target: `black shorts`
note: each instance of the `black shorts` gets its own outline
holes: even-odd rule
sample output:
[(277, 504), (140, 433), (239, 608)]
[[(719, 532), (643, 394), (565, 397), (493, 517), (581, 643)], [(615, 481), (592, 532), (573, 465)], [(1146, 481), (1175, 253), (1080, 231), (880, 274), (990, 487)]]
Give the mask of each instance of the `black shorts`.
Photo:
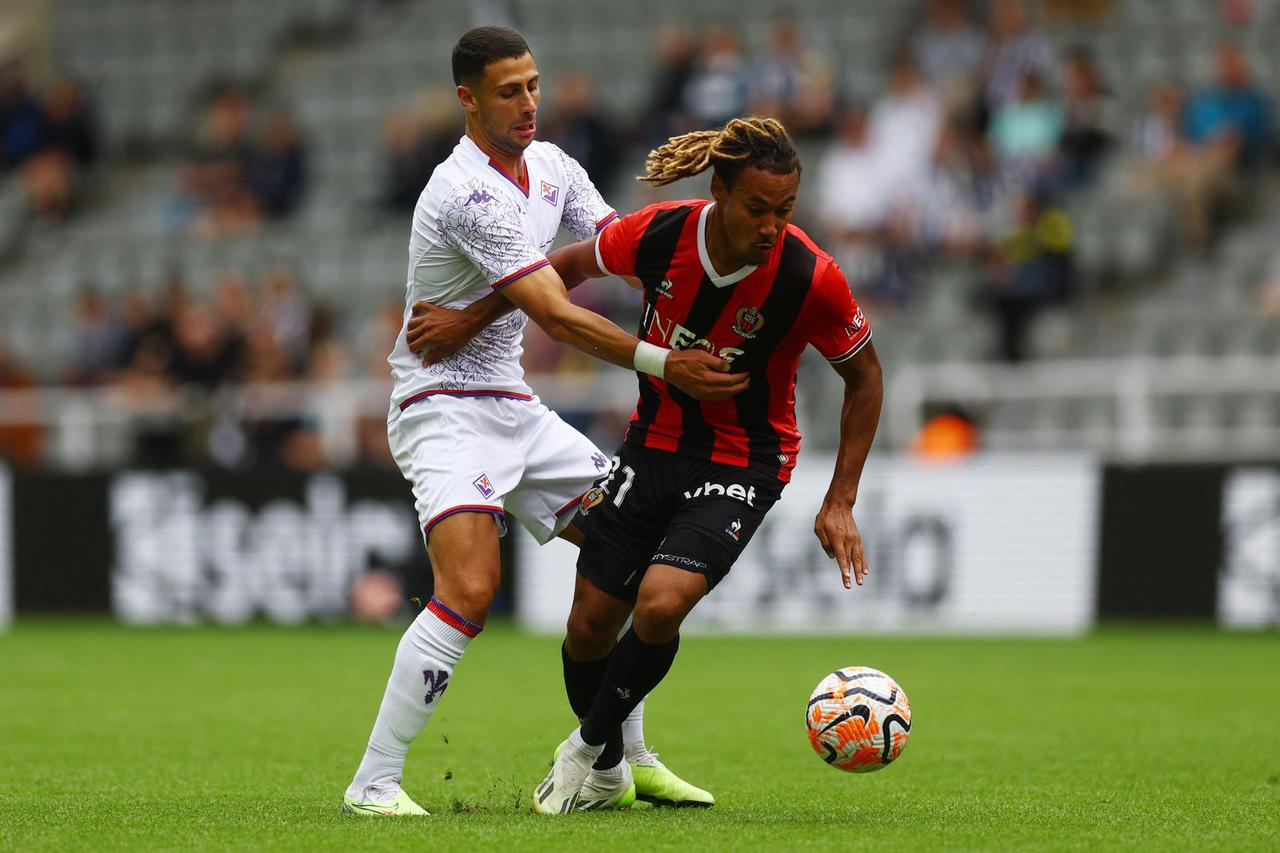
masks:
[(585, 533), (577, 564), (578, 571), (598, 588), (620, 599), (634, 603), (641, 580), (650, 564), (664, 564), (706, 575), (709, 590), (722, 580), (756, 531), (767, 512), (780, 497), (784, 484), (771, 474), (624, 443), (614, 458), (611, 472), (583, 497), (575, 524)]

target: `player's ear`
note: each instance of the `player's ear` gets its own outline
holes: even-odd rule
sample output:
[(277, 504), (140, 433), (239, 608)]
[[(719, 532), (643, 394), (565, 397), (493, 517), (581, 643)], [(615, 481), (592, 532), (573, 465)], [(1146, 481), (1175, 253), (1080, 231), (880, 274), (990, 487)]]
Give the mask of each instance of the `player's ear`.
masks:
[(729, 194), (729, 190), (720, 176), (713, 173), (710, 186), (711, 193), (716, 203), (723, 206), (727, 201)]
[(459, 84), (456, 88), (456, 94), (463, 108), (467, 112), (474, 112), (478, 110), (478, 104), (471, 88), (465, 85)]

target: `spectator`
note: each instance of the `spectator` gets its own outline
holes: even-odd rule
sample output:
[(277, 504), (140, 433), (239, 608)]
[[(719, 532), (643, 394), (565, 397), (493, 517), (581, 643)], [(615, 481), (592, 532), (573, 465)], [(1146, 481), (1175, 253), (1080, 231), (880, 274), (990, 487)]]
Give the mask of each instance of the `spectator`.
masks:
[(1206, 144), (1196, 144), (1186, 135), (1182, 95), (1175, 86), (1164, 84), (1153, 88), (1148, 97), (1148, 107), (1135, 125), (1132, 145), (1143, 158), (1127, 175), (1127, 190), (1136, 195), (1163, 195), (1178, 209), (1181, 235), (1184, 243), (1193, 250), (1204, 251), (1211, 247), (1218, 223), (1230, 201), (1240, 193), (1239, 178), (1234, 167), (1236, 150), (1229, 136)]
[(647, 123), (644, 137), (647, 145), (653, 146), (689, 129), (690, 123), (685, 112), (688, 86), (693, 76), (695, 60), (697, 55), (694, 39), (682, 25), (668, 22), (656, 30), (653, 48), (658, 70), (649, 104), (644, 112)]
[(805, 39), (793, 17), (785, 14), (775, 18), (770, 35), (769, 55), (760, 62), (754, 85), (752, 113), (778, 117), (796, 137), (830, 133), (835, 103), (835, 62), (828, 53)]
[(1102, 160), (1115, 141), (1117, 124), (1116, 105), (1110, 92), (1104, 84), (1092, 54), (1087, 48), (1079, 47), (1069, 53), (1064, 66), (1063, 128), (1060, 143), (1062, 157), (1061, 180), (1066, 189), (1075, 189), (1091, 183), (1095, 178)]
[(256, 226), (259, 220), (255, 199), (247, 186), (247, 176), (254, 150), (249, 133), (252, 105), (247, 93), (237, 86), (224, 86), (217, 89), (203, 114), (180, 174), (181, 194), (179, 201), (179, 219), (197, 236), (211, 237), (231, 233), (241, 233)]
[(1001, 357), (1008, 362), (1020, 362), (1028, 357), (1027, 334), (1034, 318), (1042, 309), (1069, 296), (1072, 285), (1072, 225), (1065, 212), (1052, 206), (1043, 190), (1024, 190), (1017, 203), (1018, 221), (992, 258), (991, 271), (996, 290), (991, 302), (998, 319)]
[(915, 241), (923, 248), (940, 250), (953, 255), (965, 257), (981, 252), (996, 240), (1006, 219), (1014, 184), (1009, 175), (998, 168), (983, 135), (974, 132), (962, 121), (954, 120), (946, 124), (939, 136), (928, 181), (913, 204)]
[(693, 72), (685, 91), (685, 109), (696, 126), (706, 128), (721, 126), (731, 118), (743, 114), (747, 106), (750, 83), (749, 67), (737, 35), (729, 25), (717, 24), (709, 27), (704, 36), (700, 53), (696, 59)]
[(425, 96), (422, 108), (395, 109), (386, 119), (383, 126), (383, 144), (385, 155), (385, 167), (381, 205), (389, 212), (411, 212), (436, 166), (450, 155), (460, 136), (460, 131), (454, 125), (453, 107), (448, 101), (453, 95), (443, 92), (434, 92)]
[(836, 139), (817, 164), (815, 185), (817, 189), (817, 219), (828, 232), (836, 256), (854, 280), (866, 280), (867, 274), (879, 268), (878, 236), (887, 218), (892, 198), (892, 188), (879, 166), (876, 150), (871, 144), (866, 110), (849, 106), (838, 115)]
[(1019, 99), (1023, 90), (1023, 82), (1027, 74), (1034, 74), (1044, 83), (1051, 80), (1055, 71), (1055, 61), (1052, 49), (1046, 38), (1033, 26), (1024, 0), (992, 0), (989, 9), (989, 40), (984, 64), (985, 96), (988, 109), (993, 111), (1008, 103)]
[(870, 140), (882, 181), (893, 190), (894, 201), (915, 194), (927, 179), (933, 154), (944, 117), (941, 101), (923, 77), (910, 54), (901, 54), (890, 72), (887, 92), (876, 102), (869, 116)]
[(1064, 120), (1061, 107), (1050, 98), (1039, 75), (1029, 72), (1023, 75), (1018, 98), (999, 107), (993, 116), (989, 130), (989, 136), (993, 151), (1003, 166), (1028, 180), (1033, 179), (1047, 167), (1062, 137)]
[(286, 112), (277, 110), (268, 117), (259, 140), (251, 153), (247, 167), (247, 185), (255, 199), (258, 210), (269, 219), (282, 219), (296, 211), (305, 192), (307, 180), (307, 159), (296, 120)]
[(571, 71), (559, 78), (556, 84), (556, 100), (545, 138), (557, 145), (581, 164), (596, 187), (605, 198), (611, 197), (617, 173), (616, 135), (607, 117), (598, 109), (590, 80), (582, 72)]
[(193, 303), (183, 307), (175, 320), (175, 344), (167, 372), (178, 384), (200, 386), (207, 389), (212, 389), (243, 376), (244, 356), (244, 332), (229, 324), (224, 317), (204, 305)]
[(1240, 172), (1254, 172), (1263, 166), (1271, 152), (1272, 130), (1271, 106), (1267, 97), (1253, 82), (1248, 60), (1239, 44), (1227, 41), (1219, 47), (1217, 54), (1217, 80), (1215, 85), (1195, 96), (1187, 106), (1185, 118), (1186, 134), (1193, 143), (1222, 149), (1233, 161)]
[(973, 21), (968, 4), (963, 0), (929, 0), (923, 24), (911, 40), (912, 56), (924, 75), (938, 90), (953, 109), (961, 109), (976, 93), (986, 46), (985, 35)]
[(82, 86), (69, 79), (62, 79), (50, 87), (43, 104), (44, 124), (42, 150), (61, 152), (80, 169), (87, 169), (94, 164), (98, 155), (96, 119), (86, 101)]
[(311, 341), (312, 311), (300, 287), (295, 271), (287, 265), (277, 264), (267, 269), (262, 276), (260, 304), (256, 313), (293, 373), (301, 373), (307, 359), (307, 351)]
[(127, 330), (119, 318), (114, 315), (105, 299), (95, 290), (88, 288), (81, 292), (77, 299), (76, 314), (75, 348), (67, 381), (74, 385), (96, 385), (112, 379), (119, 365), (126, 344)]
[(20, 61), (11, 61), (0, 68), (0, 166), (6, 169), (12, 169), (21, 165), (41, 147), (44, 131), (44, 115), (38, 99), (32, 94), (25, 68)]

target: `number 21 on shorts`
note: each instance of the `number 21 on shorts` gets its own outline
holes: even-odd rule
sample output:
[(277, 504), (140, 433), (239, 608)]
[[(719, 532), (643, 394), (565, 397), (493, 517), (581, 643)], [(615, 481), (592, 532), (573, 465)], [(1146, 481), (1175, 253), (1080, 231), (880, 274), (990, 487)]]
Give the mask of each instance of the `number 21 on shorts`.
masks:
[[(622, 465), (621, 469), (624, 479), (613, 499), (613, 505), (620, 508), (628, 492), (632, 487), (635, 475), (634, 469), (627, 465)], [(620, 457), (616, 455), (611, 459), (610, 473), (601, 483), (600, 488), (604, 493), (609, 494), (611, 485), (619, 470), (620, 462)]]

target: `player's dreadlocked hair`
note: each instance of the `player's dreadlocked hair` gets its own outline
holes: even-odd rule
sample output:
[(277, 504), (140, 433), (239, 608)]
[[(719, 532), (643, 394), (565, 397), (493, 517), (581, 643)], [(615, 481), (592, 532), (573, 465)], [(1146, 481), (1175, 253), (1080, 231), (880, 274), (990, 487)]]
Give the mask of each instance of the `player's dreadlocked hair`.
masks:
[(637, 179), (658, 186), (663, 186), (684, 178), (696, 175), (711, 167), (727, 186), (731, 186), (744, 168), (750, 166), (776, 174), (786, 175), (801, 168), (794, 142), (780, 121), (770, 118), (753, 116), (746, 118), (734, 118), (719, 130), (696, 131), (671, 138), (667, 143), (650, 152), (646, 161), (646, 174)]

